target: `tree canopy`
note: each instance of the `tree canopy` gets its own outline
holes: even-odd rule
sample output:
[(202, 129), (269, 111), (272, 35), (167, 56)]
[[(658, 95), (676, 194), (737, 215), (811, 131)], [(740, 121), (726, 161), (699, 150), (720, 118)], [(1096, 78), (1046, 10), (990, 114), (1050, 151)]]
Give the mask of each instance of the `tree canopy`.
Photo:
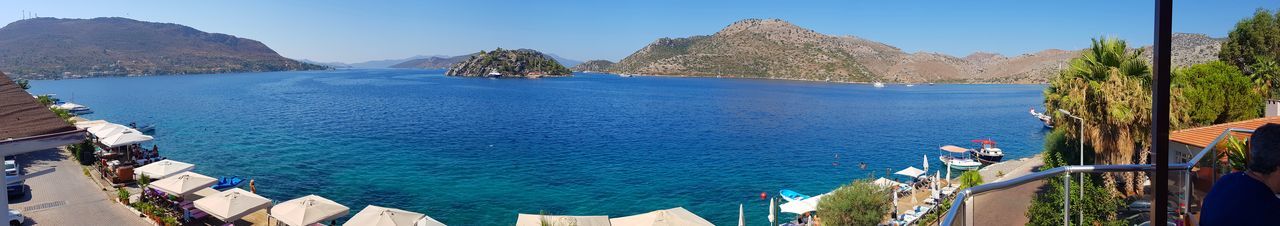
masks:
[[(1223, 44), (1219, 53), (1219, 59), (1239, 68), (1245, 69), (1254, 64), (1266, 60), (1275, 61), (1280, 53), (1280, 20), (1280, 14), (1275, 14), (1266, 9), (1257, 9), (1253, 16), (1240, 20), (1229, 33), (1227, 39)], [(1253, 71), (1246, 70), (1250, 75)]]
[(828, 195), (823, 196), (817, 207), (818, 216), (821, 220), (823, 225), (876, 225), (882, 222), (892, 207), (889, 199), (890, 191), (873, 184), (865, 180), (860, 180), (840, 187)]
[(1174, 70), (1172, 81), (1174, 92), (1181, 95), (1174, 95), (1174, 120), (1172, 127), (1177, 128), (1197, 127), (1255, 118), (1259, 117), (1264, 107), (1263, 97), (1255, 87), (1255, 83), (1250, 77), (1243, 74), (1238, 68), (1221, 61), (1214, 61)]

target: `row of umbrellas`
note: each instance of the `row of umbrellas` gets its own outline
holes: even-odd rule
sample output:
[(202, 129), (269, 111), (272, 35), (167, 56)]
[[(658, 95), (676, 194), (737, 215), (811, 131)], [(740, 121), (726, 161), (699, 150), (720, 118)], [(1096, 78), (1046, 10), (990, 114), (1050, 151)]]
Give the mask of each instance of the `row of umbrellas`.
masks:
[(523, 214), (518, 215), (516, 226), (566, 225), (589, 226), (713, 226), (714, 224), (681, 207), (659, 210), (625, 217), (613, 218), (606, 216), (566, 216)]
[[(349, 214), (349, 208), (336, 202), (317, 195), (308, 195), (271, 206), (271, 200), (240, 188), (233, 188), (228, 190), (205, 196), (192, 202), (194, 207), (224, 222), (236, 221), (250, 214), (270, 207), (269, 212), (271, 217), (286, 225), (309, 225), (335, 219)], [(217, 183), (218, 179), (189, 171), (195, 166), (190, 164), (169, 160), (164, 160), (141, 167), (138, 170), (162, 178), (151, 183), (149, 187), (172, 195), (185, 196), (204, 190)], [(423, 214), (398, 209), (369, 205), (351, 218), (343, 225), (404, 226), (443, 226), (445, 225)]]
[(79, 129), (84, 129), (98, 139), (100, 143), (110, 148), (120, 147), (122, 146), (147, 142), (153, 140), (152, 136), (146, 135), (136, 129), (126, 126), (108, 122), (104, 120), (94, 120), (92, 121), (78, 122), (74, 125)]

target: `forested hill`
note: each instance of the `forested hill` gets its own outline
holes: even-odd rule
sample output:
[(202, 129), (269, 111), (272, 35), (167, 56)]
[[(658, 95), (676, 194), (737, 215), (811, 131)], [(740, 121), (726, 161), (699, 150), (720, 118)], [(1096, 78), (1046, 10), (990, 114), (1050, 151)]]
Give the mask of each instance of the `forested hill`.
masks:
[(254, 40), (224, 34), (208, 33), (179, 24), (147, 22), (124, 18), (69, 19), (47, 18), (33, 18), (11, 23), (0, 29), (0, 70), (17, 78), (50, 79), (107, 76), (126, 76), (244, 72), (254, 72), (327, 69), (328, 67), (301, 62), (283, 57), (262, 43)]

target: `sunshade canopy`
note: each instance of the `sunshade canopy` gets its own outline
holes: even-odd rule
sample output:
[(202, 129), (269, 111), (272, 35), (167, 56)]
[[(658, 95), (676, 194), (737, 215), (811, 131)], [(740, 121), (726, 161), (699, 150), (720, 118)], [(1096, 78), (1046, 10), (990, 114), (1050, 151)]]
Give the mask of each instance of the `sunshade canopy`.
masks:
[(948, 145), (940, 147), (941, 150), (954, 153), (964, 153), (968, 151), (968, 149), (952, 145)]
[(906, 176), (914, 178), (919, 176), (925, 173), (924, 171), (917, 168), (912, 167), (908, 167), (905, 169), (901, 170), (897, 172), (894, 174)]
[(308, 225), (338, 218), (349, 214), (349, 208), (333, 201), (316, 195), (308, 195), (306, 196), (280, 203), (271, 208), (270, 213), (272, 217), (287, 225), (298, 226)]
[(874, 184), (879, 186), (883, 188), (887, 188), (901, 186), (905, 184), (898, 182), (885, 178), (881, 177), (871, 182)]
[(780, 211), (789, 213), (802, 214), (808, 212), (816, 211), (818, 204), (824, 196), (831, 193), (826, 193), (828, 194), (824, 194), (801, 200), (789, 202), (781, 205)]
[(154, 179), (162, 179), (180, 173), (189, 171), (193, 169), (194, 165), (187, 163), (166, 159), (164, 160), (158, 161), (135, 169), (139, 176), (144, 175)]
[(195, 207), (225, 222), (237, 220), (249, 214), (267, 207), (271, 202), (270, 200), (239, 188), (233, 188), (228, 190), (204, 197), (193, 202)]
[(142, 134), (142, 133), (135, 129), (127, 128), (124, 130), (110, 135), (106, 137), (100, 137), (99, 142), (108, 147), (113, 148), (127, 145), (143, 143), (153, 140), (152, 136)]
[(345, 226), (445, 226), (445, 225), (423, 214), (397, 209), (369, 205), (342, 224)]
[(150, 183), (150, 187), (168, 194), (182, 196), (190, 194), (217, 183), (217, 179), (189, 171), (187, 172), (179, 173), (169, 177), (155, 181)]
[(609, 219), (611, 225), (616, 226), (713, 226), (715, 225), (700, 217), (681, 207), (677, 207), (669, 209), (658, 210), (642, 214), (624, 217)]
[(93, 137), (104, 138), (128, 129), (128, 127), (121, 125), (107, 122), (90, 126), (87, 130)]
[(88, 129), (96, 126), (108, 124), (110, 122), (108, 122), (104, 120), (94, 120), (90, 121), (75, 122), (75, 127), (79, 129)]
[(606, 216), (563, 216), (547, 215), (525, 214), (519, 214), (517, 221), (516, 226), (542, 226), (544, 222), (548, 225), (565, 225), (588, 226), (611, 226), (610, 219)]

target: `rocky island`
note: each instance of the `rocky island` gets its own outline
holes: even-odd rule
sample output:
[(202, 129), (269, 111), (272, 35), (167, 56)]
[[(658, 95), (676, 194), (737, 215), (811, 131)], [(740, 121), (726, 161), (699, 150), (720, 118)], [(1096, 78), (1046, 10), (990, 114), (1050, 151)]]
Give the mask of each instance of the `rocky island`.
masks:
[(611, 61), (607, 60), (590, 60), (569, 68), (573, 71), (584, 72), (605, 72), (611, 69), (611, 68), (615, 63)]
[(555, 77), (572, 76), (572, 71), (562, 65), (550, 56), (534, 50), (528, 49), (506, 50), (499, 48), (488, 52), (483, 51), (470, 56), (467, 60), (453, 64), (445, 74), (449, 76), (484, 77), (523, 78)]

